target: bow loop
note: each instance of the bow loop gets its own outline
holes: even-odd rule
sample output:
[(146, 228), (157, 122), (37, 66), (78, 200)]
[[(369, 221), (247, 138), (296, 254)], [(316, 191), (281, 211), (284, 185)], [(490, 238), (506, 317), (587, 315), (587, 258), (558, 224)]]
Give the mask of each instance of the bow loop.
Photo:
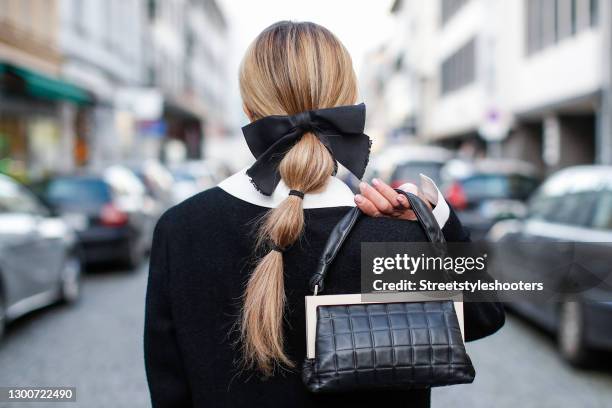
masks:
[(245, 139), (256, 161), (246, 172), (255, 186), (262, 194), (271, 195), (279, 182), (278, 165), (288, 150), (297, 142), (304, 133), (316, 131), (315, 134), (328, 149), (335, 160), (343, 165), (358, 178), (362, 178), (368, 161), (371, 142), (368, 136), (363, 133), (365, 122), (365, 104), (343, 106), (302, 112), (291, 116), (275, 115), (262, 118), (247, 125), (242, 128)]

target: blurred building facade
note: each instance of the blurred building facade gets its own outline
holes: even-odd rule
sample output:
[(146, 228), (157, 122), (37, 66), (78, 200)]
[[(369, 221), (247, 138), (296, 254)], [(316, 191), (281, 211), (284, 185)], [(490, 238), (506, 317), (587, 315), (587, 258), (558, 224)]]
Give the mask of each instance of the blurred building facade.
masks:
[(29, 178), (38, 178), (58, 172), (69, 172), (80, 166), (101, 167), (107, 164), (152, 157), (164, 157), (164, 147), (172, 141), (181, 148), (187, 158), (201, 158), (205, 137), (222, 137), (227, 129), (225, 84), (227, 47), (227, 25), (222, 11), (214, 0), (0, 0), (0, 171)]
[[(473, 155), (501, 156), (528, 160), (547, 172), (572, 164), (612, 162), (612, 131), (609, 111), (610, 63), (610, 3), (598, 0), (433, 0), (425, 3), (415, 0), (396, 0), (392, 8), (404, 46), (388, 50), (387, 63), (395, 73), (406, 77), (414, 91), (398, 97), (414, 101), (403, 105), (416, 107), (404, 111), (404, 119), (386, 122), (386, 126), (395, 129), (408, 119), (414, 122), (414, 134), (422, 140), (460, 149)], [(398, 98), (382, 87), (388, 105), (393, 105)]]
[(77, 112), (92, 102), (91, 96), (84, 90), (62, 79), (61, 75), (63, 60), (59, 45), (60, 27), (60, 7), (59, 0), (38, 1), (0, 0), (0, 171), (25, 178), (29, 175), (42, 176), (50, 172), (70, 170), (74, 162), (73, 147), (73, 136)]
[[(398, 142), (420, 136), (425, 115), (429, 106), (428, 93), (430, 88), (427, 81), (433, 71), (433, 60), (431, 56), (435, 18), (433, 14), (436, 9), (432, 7), (423, 7), (422, 3), (414, 1), (395, 2), (391, 11), (395, 16), (392, 38), (387, 42), (367, 55), (360, 80), (364, 98), (368, 103), (368, 133), (374, 138), (375, 148), (381, 145)], [(415, 47), (414, 43), (421, 44)]]
[(164, 95), (163, 126), (170, 139), (184, 145), (186, 158), (200, 158), (202, 154), (206, 136), (217, 137), (225, 133), (226, 121), (226, 100), (225, 85), (227, 46), (227, 24), (222, 12), (215, 0), (149, 0), (148, 5), (148, 39), (150, 47), (148, 74), (148, 85), (160, 87)]
[(130, 112), (117, 105), (118, 94), (123, 88), (142, 85), (144, 77), (144, 0), (60, 0), (59, 44), (63, 59), (61, 71), (64, 78), (88, 90), (95, 98), (95, 105), (80, 118), (79, 125), (75, 134), (75, 147), (77, 151), (78, 164), (86, 163), (95, 167), (118, 161), (130, 154), (134, 138), (133, 121)]

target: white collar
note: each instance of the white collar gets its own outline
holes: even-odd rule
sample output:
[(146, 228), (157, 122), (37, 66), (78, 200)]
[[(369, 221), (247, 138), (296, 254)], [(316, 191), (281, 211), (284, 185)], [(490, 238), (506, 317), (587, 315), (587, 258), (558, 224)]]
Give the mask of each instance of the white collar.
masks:
[[(246, 173), (246, 168), (220, 182), (218, 186), (230, 195), (242, 200), (261, 207), (274, 208), (287, 198), (289, 190), (285, 183), (281, 180), (271, 196), (267, 196), (257, 191)], [(354, 199), (354, 194), (346, 184), (336, 177), (330, 176), (330, 179), (323, 191), (316, 193), (307, 193), (304, 198), (303, 205), (304, 209), (355, 206)]]

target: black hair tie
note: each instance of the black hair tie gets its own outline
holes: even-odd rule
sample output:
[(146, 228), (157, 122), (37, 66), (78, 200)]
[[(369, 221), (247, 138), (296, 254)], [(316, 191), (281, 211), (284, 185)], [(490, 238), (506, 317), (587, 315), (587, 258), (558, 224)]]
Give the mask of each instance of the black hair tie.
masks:
[(285, 248), (283, 248), (274, 243), (272, 243), (271, 248), (272, 251), (276, 251), (281, 253), (281, 254), (285, 252)]
[(305, 194), (302, 192), (298, 190), (293, 190), (293, 189), (289, 191), (289, 196), (296, 196), (300, 198), (301, 199), (303, 199)]

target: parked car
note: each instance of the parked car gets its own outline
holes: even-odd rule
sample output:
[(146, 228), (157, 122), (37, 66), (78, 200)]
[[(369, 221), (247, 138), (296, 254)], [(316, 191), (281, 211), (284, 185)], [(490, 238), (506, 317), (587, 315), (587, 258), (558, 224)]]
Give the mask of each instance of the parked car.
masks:
[(47, 207), (28, 189), (7, 176), (0, 175), (0, 337), (2, 337), (4, 324), (34, 310), (58, 301), (72, 302), (78, 299), (80, 292), (81, 260), (75, 234), (65, 221), (58, 217)]
[(111, 166), (100, 175), (88, 174), (56, 177), (37, 187), (46, 201), (71, 224), (76, 231), (87, 263), (113, 261), (119, 261), (132, 268), (140, 264), (151, 245), (152, 236), (155, 220), (155, 207), (140, 180), (127, 168), (120, 166)]
[[(521, 219), (502, 221), (494, 225), (487, 237), (489, 241), (514, 249), (503, 251), (503, 262), (496, 264), (505, 273), (522, 275), (517, 277), (530, 280), (549, 279), (558, 288), (572, 288), (596, 277), (595, 283), (610, 282), (612, 259), (612, 166), (580, 166), (563, 170), (550, 177), (530, 199), (526, 216)], [(592, 349), (603, 349), (612, 350), (612, 290), (610, 284), (606, 288), (599, 284), (576, 291), (578, 299), (568, 297), (561, 302), (538, 302), (522, 301), (511, 304), (511, 308), (547, 329), (557, 333), (559, 351), (568, 362), (578, 365), (588, 362)], [(568, 273), (555, 273), (550, 264), (557, 261), (552, 249), (565, 242), (575, 243), (573, 249), (579, 252), (580, 266), (573, 265)]]
[(173, 205), (173, 185), (175, 181), (171, 172), (163, 165), (159, 161), (153, 160), (146, 160), (128, 164), (127, 167), (138, 177), (145, 187), (147, 195), (154, 199), (158, 208), (156, 212), (160, 215), (164, 210)]
[(385, 161), (391, 159), (394, 163), (390, 177), (390, 183), (392, 187), (396, 188), (407, 182), (413, 183), (418, 185), (420, 182), (419, 175), (423, 174), (432, 179), (435, 183), (439, 185), (441, 181), (441, 170), (446, 162), (453, 157), (451, 152), (443, 148), (431, 146), (410, 146), (410, 147), (397, 150), (389, 157), (384, 158)]
[(447, 200), (457, 212), (458, 216), (464, 225), (469, 229), (473, 240), (479, 240), (483, 238), (495, 222), (503, 219), (520, 217), (524, 216), (526, 209), (525, 202), (539, 184), (537, 172), (531, 165), (519, 161), (497, 160), (482, 160), (475, 163), (464, 163), (463, 167), (458, 166), (456, 162), (451, 162), (442, 169), (442, 190)]
[(216, 166), (213, 166), (208, 162), (204, 160), (192, 160), (177, 164), (170, 168), (174, 179), (172, 190), (173, 199), (174, 203), (178, 203), (202, 191), (212, 187), (218, 183), (221, 179), (216, 172)]
[[(419, 174), (422, 173), (433, 179), (435, 183), (440, 183), (440, 171), (443, 165), (453, 157), (453, 153), (446, 149), (435, 146), (427, 146), (415, 144), (402, 144), (398, 145), (392, 145), (379, 152), (372, 154), (362, 180), (369, 182), (374, 178), (378, 178), (390, 184), (394, 187), (398, 187), (406, 182), (410, 182), (419, 185)], [(347, 184), (353, 192), (358, 193), (360, 180), (340, 165), (337, 176)]]

